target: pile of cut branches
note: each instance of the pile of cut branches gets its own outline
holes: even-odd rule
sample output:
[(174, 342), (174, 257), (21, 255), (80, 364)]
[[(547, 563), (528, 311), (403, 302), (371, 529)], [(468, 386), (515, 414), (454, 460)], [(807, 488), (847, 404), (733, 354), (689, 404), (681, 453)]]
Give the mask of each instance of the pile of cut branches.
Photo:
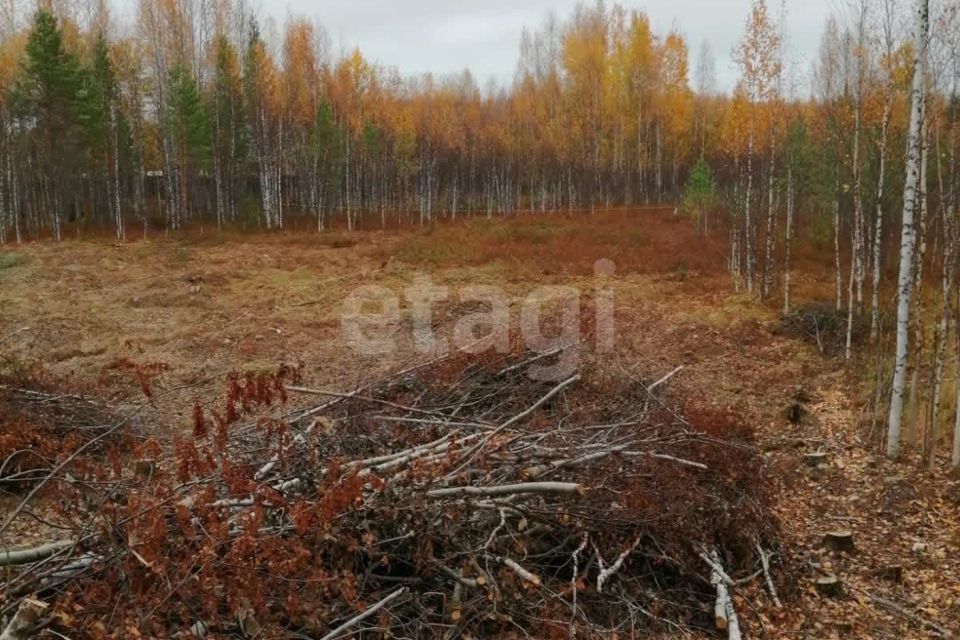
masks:
[[(782, 314), (777, 330), (783, 335), (797, 338), (814, 345), (825, 356), (832, 357), (845, 352), (848, 324), (848, 312), (837, 308), (830, 302), (812, 302), (799, 305), (788, 314)], [(853, 318), (851, 328), (851, 344), (855, 345), (862, 344), (870, 334), (870, 325), (868, 317), (862, 314)]]
[(114, 424), (115, 414), (113, 409), (102, 401), (51, 378), (42, 368), (31, 368), (0, 376), (0, 469), (0, 491), (9, 494), (18, 494), (35, 488), (38, 483), (55, 482), (63, 476), (54, 469), (69, 457), (69, 464), (63, 464), (59, 471), (82, 475), (94, 474), (95, 470), (84, 465), (94, 462), (91, 455), (101, 459), (120, 444), (121, 436), (130, 431)]
[[(539, 638), (641, 633), (649, 629), (727, 628), (731, 638), (740, 635), (732, 594), (745, 579), (764, 579), (772, 591), (768, 557), (780, 549), (750, 431), (725, 414), (678, 403), (667, 395), (669, 375), (625, 382), (590, 369), (550, 383), (531, 379), (527, 367), (544, 354), (509, 356), (451, 356), (345, 393), (299, 387), (299, 368), (231, 376), (223, 400), (194, 407), (193, 432), (163, 446), (145, 443), (123, 465), (109, 465), (96, 477), (56, 477), (57, 491), (96, 491), (100, 499), (60, 540), (0, 555), (8, 569), (2, 613), (6, 639), (26, 638), (45, 631), (72, 637), (305, 637), (331, 639), (370, 632), (370, 637), (487, 637), (525, 632)], [(290, 412), (288, 396), (320, 399)]]

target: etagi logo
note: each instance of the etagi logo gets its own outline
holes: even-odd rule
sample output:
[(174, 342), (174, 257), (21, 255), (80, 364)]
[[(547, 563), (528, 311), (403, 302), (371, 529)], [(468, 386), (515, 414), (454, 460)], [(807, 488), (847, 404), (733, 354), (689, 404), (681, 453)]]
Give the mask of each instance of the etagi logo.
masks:
[[(417, 274), (402, 291), (402, 297), (408, 306), (414, 348), (421, 354), (440, 356), (449, 353), (451, 348), (468, 353), (480, 353), (493, 348), (500, 353), (509, 353), (512, 322), (509, 296), (501, 287), (487, 285), (468, 285), (454, 288), (434, 284), (428, 274)], [(584, 291), (575, 286), (541, 286), (530, 291), (522, 298), (517, 321), (523, 345), (534, 352), (546, 355), (556, 352), (558, 358), (551, 364), (543, 364), (554, 358), (545, 358), (531, 364), (528, 373), (532, 378), (547, 381), (561, 380), (572, 374), (577, 368), (583, 336), (581, 329), (581, 301)], [(341, 317), (341, 328), (345, 341), (359, 354), (369, 356), (395, 353), (401, 316), (401, 296), (389, 288), (378, 285), (364, 285), (356, 289), (344, 300)], [(614, 302), (610, 279), (616, 271), (612, 260), (600, 259), (595, 262), (593, 284), (588, 290), (594, 302), (594, 349), (599, 353), (612, 351), (614, 339)], [(458, 317), (449, 335), (436, 335), (433, 322), (433, 305), (453, 300), (477, 310)]]

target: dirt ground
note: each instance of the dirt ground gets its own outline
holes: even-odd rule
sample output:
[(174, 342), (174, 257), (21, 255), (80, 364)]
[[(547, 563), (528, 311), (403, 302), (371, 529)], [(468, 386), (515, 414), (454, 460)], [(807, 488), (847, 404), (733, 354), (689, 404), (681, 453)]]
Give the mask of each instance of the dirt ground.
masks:
[[(0, 353), (7, 368), (42, 362), (51, 373), (88, 388), (118, 405), (140, 401), (145, 383), (155, 398), (151, 418), (166, 430), (186, 428), (193, 402), (221, 391), (226, 373), (303, 362), (305, 385), (345, 390), (426, 357), (414, 352), (407, 306), (392, 331), (399, 348), (387, 355), (363, 356), (344, 343), (340, 320), (344, 299), (360, 285), (378, 284), (399, 294), (420, 274), (455, 291), (466, 285), (497, 285), (509, 293), (514, 320), (522, 297), (537, 286), (577, 286), (589, 301), (599, 284), (592, 267), (598, 258), (612, 259), (617, 271), (601, 283), (614, 289), (617, 346), (607, 365), (629, 375), (635, 371), (663, 373), (684, 365), (670, 383), (677, 394), (732, 409), (756, 427), (776, 492), (789, 558), (791, 588), (778, 611), (757, 581), (739, 589), (737, 605), (752, 636), (778, 638), (923, 638), (960, 628), (960, 488), (955, 478), (921, 472), (912, 460), (891, 465), (877, 453), (855, 392), (863, 367), (845, 368), (802, 341), (779, 334), (777, 312), (747, 294), (733, 294), (717, 241), (696, 238), (689, 226), (663, 211), (650, 210), (577, 219), (541, 218), (475, 222), (408, 232), (152, 239), (121, 244), (79, 240), (19, 247), (0, 252)], [(835, 556), (821, 548), (823, 534), (840, 528), (854, 532), (856, 552)], [(811, 583), (824, 572), (838, 575), (846, 587), (841, 598), (821, 597)], [(461, 310), (455, 297), (437, 306), (433, 324), (443, 336)], [(801, 388), (807, 414), (795, 425), (785, 415)], [(803, 454), (816, 450), (827, 452), (827, 467), (816, 469), (804, 465)], [(810, 295), (822, 282), (800, 273), (799, 295)]]

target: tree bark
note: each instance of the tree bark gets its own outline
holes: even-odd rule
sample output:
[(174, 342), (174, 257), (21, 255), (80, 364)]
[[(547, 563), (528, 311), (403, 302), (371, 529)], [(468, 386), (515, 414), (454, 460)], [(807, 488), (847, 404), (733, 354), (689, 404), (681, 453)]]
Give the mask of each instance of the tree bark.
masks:
[(926, 53), (929, 18), (929, 0), (916, 0), (915, 12), (914, 57), (905, 184), (904, 188), (901, 239), (900, 264), (898, 282), (897, 333), (893, 385), (887, 430), (887, 456), (893, 460), (900, 456), (901, 423), (907, 370), (909, 339), (910, 304), (912, 291), (912, 270), (915, 234), (914, 225), (914, 209), (916, 205), (922, 149), (921, 134), (924, 94), (923, 63)]

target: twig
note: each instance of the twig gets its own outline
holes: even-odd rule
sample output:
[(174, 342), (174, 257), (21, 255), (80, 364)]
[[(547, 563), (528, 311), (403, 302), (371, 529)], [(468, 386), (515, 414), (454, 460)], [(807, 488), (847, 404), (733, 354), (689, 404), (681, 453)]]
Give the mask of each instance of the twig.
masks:
[(598, 550), (597, 552), (598, 560), (601, 566), (601, 570), (597, 578), (597, 592), (602, 593), (603, 584), (618, 571), (627, 557), (634, 551), (641, 541), (641, 537), (639, 535), (630, 546), (619, 555), (614, 563), (607, 568), (603, 568), (603, 561)]
[(699, 557), (707, 563), (711, 568), (724, 582), (727, 586), (733, 586), (735, 582), (724, 570), (715, 551), (712, 551), (709, 556), (703, 552), (699, 553)]
[(321, 638), (321, 640), (332, 640), (344, 632), (366, 619), (370, 617), (379, 610), (401, 595), (406, 591), (407, 587), (400, 587), (361, 613), (348, 620)]
[(689, 466), (704, 470), (708, 470), (710, 468), (705, 464), (669, 455), (652, 452), (648, 452), (640, 451), (636, 452), (632, 451), (627, 451), (622, 455), (629, 456), (642, 456), (649, 457), (671, 461), (682, 465)]
[(521, 476), (527, 479), (532, 480), (543, 476), (558, 469), (579, 465), (599, 459), (624, 450), (629, 445), (622, 445), (606, 450), (600, 451), (575, 458), (563, 460), (558, 460), (530, 467), (521, 472)]
[(756, 546), (760, 559), (767, 586), (774, 603), (777, 608), (782, 608), (782, 604), (778, 597), (775, 587), (769, 572), (769, 562), (768, 558), (758, 540)]
[(932, 621), (901, 606), (894, 602), (884, 598), (867, 593), (860, 590), (867, 598), (911, 620), (916, 623), (929, 628), (945, 638), (952, 638), (953, 634), (947, 630)]
[(540, 586), (541, 580), (539, 576), (527, 570), (510, 558), (492, 555), (488, 556), (497, 562), (509, 568), (521, 578), (537, 586)]
[(560, 383), (543, 396), (536, 402), (525, 410), (502, 423), (492, 431), (479, 443), (475, 445), (464, 461), (452, 472), (447, 475), (445, 479), (449, 479), (453, 477), (469, 464), (479, 451), (494, 437), (513, 424), (521, 420), (532, 413), (568, 386), (579, 380), (581, 375), (575, 373), (574, 375)]
[(445, 574), (457, 582), (467, 587), (474, 588), (481, 586), (484, 581), (472, 578), (468, 578), (464, 576), (459, 572), (441, 563), (438, 568)]
[(647, 387), (647, 391), (652, 393), (654, 389), (655, 389), (665, 383), (684, 368), (684, 365), (680, 365)]

